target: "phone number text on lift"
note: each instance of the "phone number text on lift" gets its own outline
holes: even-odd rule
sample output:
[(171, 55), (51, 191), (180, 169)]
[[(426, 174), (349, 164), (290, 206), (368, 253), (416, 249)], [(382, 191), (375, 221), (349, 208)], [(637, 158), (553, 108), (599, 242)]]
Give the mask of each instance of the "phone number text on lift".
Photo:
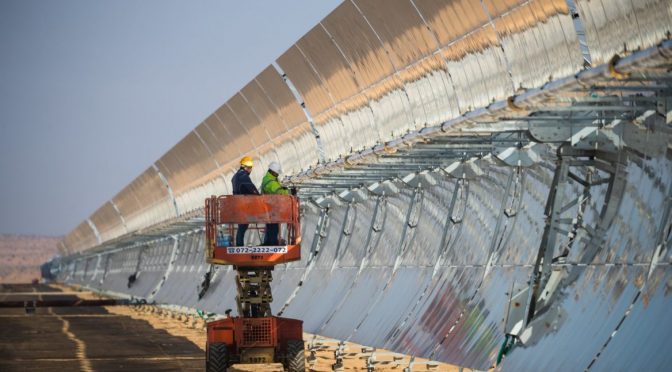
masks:
[(227, 247), (227, 254), (268, 254), (283, 253), (287, 253), (287, 246), (276, 246), (278, 247), (272, 246), (274, 247)]

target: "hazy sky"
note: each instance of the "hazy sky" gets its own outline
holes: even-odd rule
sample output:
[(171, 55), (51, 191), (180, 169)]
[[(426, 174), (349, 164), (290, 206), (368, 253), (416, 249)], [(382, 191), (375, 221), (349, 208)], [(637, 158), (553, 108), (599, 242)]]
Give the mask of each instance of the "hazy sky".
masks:
[(162, 0), (124, 1), (64, 0), (56, 1), (0, 0), (0, 233), (64, 235), (123, 188), (336, 7), (341, 0), (243, 1), (170, 1)]

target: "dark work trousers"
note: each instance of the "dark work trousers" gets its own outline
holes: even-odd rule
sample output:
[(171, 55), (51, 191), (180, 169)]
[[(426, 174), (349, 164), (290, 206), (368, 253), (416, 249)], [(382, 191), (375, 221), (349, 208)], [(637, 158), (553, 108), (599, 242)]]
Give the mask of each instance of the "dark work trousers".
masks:
[(266, 226), (266, 230), (263, 245), (269, 246), (278, 245), (279, 243), (278, 239), (279, 229), (279, 224), (267, 224)]
[(236, 246), (244, 246), (245, 244), (244, 237), (245, 239), (245, 233), (248, 228), (248, 224), (239, 224), (238, 227), (236, 235)]

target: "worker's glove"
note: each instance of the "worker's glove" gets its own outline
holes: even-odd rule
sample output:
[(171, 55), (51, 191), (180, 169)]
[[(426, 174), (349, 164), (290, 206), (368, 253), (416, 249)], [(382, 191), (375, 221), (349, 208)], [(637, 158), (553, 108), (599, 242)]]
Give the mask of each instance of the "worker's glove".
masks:
[(290, 187), (290, 191), (291, 195), (296, 196), (298, 192), (296, 187), (292, 187), (291, 189)]

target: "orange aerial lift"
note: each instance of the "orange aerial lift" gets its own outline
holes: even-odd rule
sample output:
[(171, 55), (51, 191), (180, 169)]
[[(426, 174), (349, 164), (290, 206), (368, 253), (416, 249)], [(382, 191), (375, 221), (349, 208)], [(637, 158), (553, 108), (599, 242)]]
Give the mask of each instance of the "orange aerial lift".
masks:
[[(272, 270), (275, 265), (300, 260), (301, 246), (299, 208), (298, 198), (290, 195), (225, 195), (206, 198), (205, 211), (206, 261), (212, 264), (223, 265), (233, 265), (237, 271), (236, 282), (238, 293), (236, 299), (239, 316), (207, 322), (206, 367), (207, 372), (225, 371), (228, 366), (237, 363), (282, 363), (287, 371), (296, 372), (305, 370), (304, 345), (302, 333), (302, 321), (272, 316), (270, 304), (272, 300), (271, 288)], [(280, 225), (279, 245), (269, 246), (257, 245), (235, 246), (235, 238), (239, 223), (252, 225), (248, 231), (262, 233), (264, 224), (275, 223)]]

